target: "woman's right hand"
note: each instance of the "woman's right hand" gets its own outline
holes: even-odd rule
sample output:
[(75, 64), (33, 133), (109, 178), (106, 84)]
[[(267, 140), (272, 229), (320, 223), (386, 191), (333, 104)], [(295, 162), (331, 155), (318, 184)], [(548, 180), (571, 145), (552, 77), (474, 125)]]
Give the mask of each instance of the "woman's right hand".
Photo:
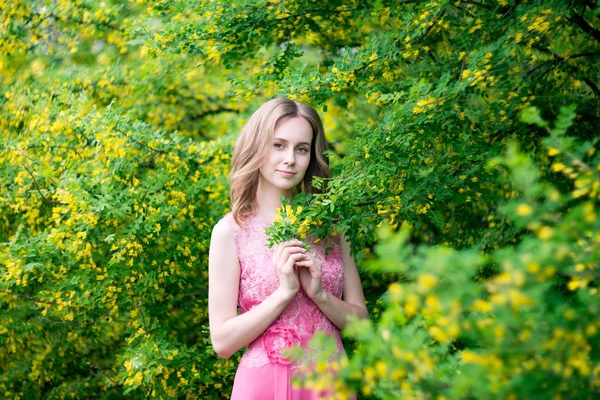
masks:
[(296, 240), (292, 240), (280, 243), (273, 246), (273, 253), (272, 260), (279, 278), (280, 283), (280, 287), (291, 295), (295, 295), (299, 289), (300, 285), (295, 267), (295, 263), (306, 258), (306, 250), (302, 248), (303, 242)]

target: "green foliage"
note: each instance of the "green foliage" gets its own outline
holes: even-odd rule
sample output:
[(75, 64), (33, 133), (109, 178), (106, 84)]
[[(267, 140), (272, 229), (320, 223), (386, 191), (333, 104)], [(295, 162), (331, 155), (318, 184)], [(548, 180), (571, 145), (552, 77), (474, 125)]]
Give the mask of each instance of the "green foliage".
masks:
[[(8, 397), (20, 391), (25, 398), (60, 397), (72, 390), (71, 385), (92, 376), (88, 390), (103, 391), (108, 397), (121, 392), (125, 394), (145, 382), (144, 394), (155, 390), (149, 383), (153, 378), (165, 394), (175, 395), (179, 390), (206, 388), (205, 393), (218, 393), (218, 386), (232, 378), (228, 373), (210, 376), (197, 372), (209, 361), (218, 372), (218, 365), (231, 367), (233, 363), (216, 361), (213, 353), (196, 344), (209, 342), (207, 332), (199, 329), (206, 320), (207, 270), (197, 266), (205, 263), (210, 231), (228, 204), (225, 180), (231, 146), (218, 141), (196, 145), (180, 136), (171, 138), (141, 122), (134, 122), (108, 108), (102, 112), (87, 109), (87, 98), (66, 96), (57, 99), (46, 117), (54, 121), (56, 146), (49, 144), (47, 131), (28, 135), (24, 141), (17, 138), (4, 141), (3, 178), (14, 189), (2, 203), (4, 219), (1, 275), (4, 312), (1, 317), (3, 329), (3, 379), (16, 385), (5, 389)], [(56, 382), (56, 386), (46, 393), (41, 382)], [(129, 357), (136, 358), (136, 368), (127, 368)], [(174, 361), (166, 355), (171, 352), (182, 355)], [(182, 371), (189, 371), (183, 379), (176, 376)], [(29, 186), (17, 186), (26, 180)], [(198, 327), (192, 333), (188, 326)]]
[[(277, 214), (274, 223), (265, 229), (267, 236), (267, 246), (270, 248), (276, 244), (296, 239), (297, 240), (304, 240), (308, 231), (308, 220), (297, 220), (301, 217), (302, 207), (298, 206), (294, 212), (289, 200), (282, 197), (281, 200), (281, 207), (277, 207)], [(301, 247), (310, 252), (310, 245), (305, 242)]]
[(600, 33), (597, 6), (585, 1), (326, 1), (177, 1), (154, 0), (89, 2), (81, 1), (20, 0), (0, 3), (0, 329), (0, 398), (221, 398), (229, 394), (237, 359), (219, 360), (210, 349), (207, 328), (207, 254), (211, 228), (229, 208), (227, 178), (232, 141), (250, 112), (267, 99), (280, 94), (309, 103), (320, 110), (331, 146), (328, 152), (334, 178), (323, 183), (324, 193), (295, 200), (315, 237), (345, 233), (356, 256), (373, 322), (362, 322), (348, 330), (348, 364), (339, 363), (338, 393), (354, 387), (362, 397), (462, 397), (487, 398), (553, 396), (588, 398), (598, 389), (597, 246), (598, 163), (597, 159)]
[[(344, 333), (359, 344), (344, 368), (337, 368), (338, 377), (322, 373), (309, 378), (314, 386), (339, 385), (339, 379), (366, 395), (384, 399), (415, 398), (477, 399), (482, 398), (594, 398), (600, 388), (600, 333), (599, 304), (600, 223), (597, 214), (597, 201), (590, 198), (575, 202), (573, 197), (559, 191), (552, 183), (539, 179), (540, 171), (527, 155), (520, 151), (516, 142), (510, 142), (504, 154), (490, 161), (490, 166), (507, 168), (509, 181), (518, 189), (518, 195), (501, 206), (501, 211), (508, 220), (532, 233), (514, 246), (501, 248), (486, 254), (476, 247), (455, 250), (445, 246), (413, 245), (409, 243), (410, 233), (407, 227), (393, 233), (388, 224), (380, 229), (380, 242), (374, 247), (378, 258), (367, 264), (372, 269), (398, 272), (405, 279), (392, 283), (384, 297), (385, 308), (377, 322), (355, 321)], [(594, 171), (597, 184), (600, 167), (600, 157), (586, 144), (571, 140), (563, 135), (574, 120), (573, 107), (564, 107), (552, 130), (552, 141), (559, 153), (588, 154), (587, 162), (578, 157), (571, 157), (571, 163), (580, 167), (576, 179), (580, 179), (588, 171)], [(482, 279), (481, 270), (494, 266), (494, 274)], [(527, 120), (539, 111), (532, 109), (523, 118)], [(529, 119), (547, 127), (545, 120), (534, 118)], [(559, 155), (555, 162), (563, 161)]]

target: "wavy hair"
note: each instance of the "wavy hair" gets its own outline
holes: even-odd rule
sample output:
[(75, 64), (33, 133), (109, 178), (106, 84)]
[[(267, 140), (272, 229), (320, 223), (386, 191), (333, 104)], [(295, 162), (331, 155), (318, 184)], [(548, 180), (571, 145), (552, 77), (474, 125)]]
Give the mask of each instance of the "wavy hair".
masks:
[(233, 217), (237, 224), (243, 225), (257, 210), (256, 192), (259, 180), (260, 168), (266, 160), (271, 150), (274, 132), (279, 122), (289, 118), (302, 117), (308, 121), (312, 128), (313, 135), (312, 140), (310, 161), (302, 182), (296, 189), (308, 194), (322, 192), (311, 185), (314, 176), (326, 178), (331, 177), (328, 160), (323, 153), (327, 146), (322, 122), (316, 110), (304, 103), (293, 101), (284, 97), (279, 97), (266, 102), (254, 112), (239, 134), (233, 151), (230, 176), (230, 193)]

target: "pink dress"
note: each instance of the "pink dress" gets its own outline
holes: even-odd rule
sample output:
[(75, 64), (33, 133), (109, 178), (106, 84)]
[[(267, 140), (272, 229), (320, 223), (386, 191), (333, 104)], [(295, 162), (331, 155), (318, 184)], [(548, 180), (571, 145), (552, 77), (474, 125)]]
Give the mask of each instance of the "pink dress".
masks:
[[(317, 400), (327, 393), (316, 393), (310, 390), (292, 387), (291, 379), (298, 367), (310, 363), (313, 356), (306, 350), (302, 359), (292, 362), (280, 355), (280, 350), (296, 344), (306, 349), (310, 339), (316, 331), (323, 331), (327, 334), (333, 335), (336, 341), (336, 350), (330, 360), (337, 359), (344, 351), (338, 328), (329, 320), (301, 288), (294, 298), (268, 329), (248, 346), (241, 359), (234, 381), (231, 400)], [(234, 237), (240, 268), (240, 280), (238, 302), (240, 313), (246, 312), (259, 304), (279, 287), (279, 280), (271, 258), (271, 251), (266, 245), (265, 228), (273, 223), (258, 216), (251, 218), (244, 229), (236, 224), (229, 212), (224, 218), (228, 222)], [(323, 244), (313, 245), (311, 249), (315, 250), (322, 263), (322, 283), (324, 290), (341, 299), (343, 289), (344, 269), (340, 247), (336, 244), (325, 259)]]

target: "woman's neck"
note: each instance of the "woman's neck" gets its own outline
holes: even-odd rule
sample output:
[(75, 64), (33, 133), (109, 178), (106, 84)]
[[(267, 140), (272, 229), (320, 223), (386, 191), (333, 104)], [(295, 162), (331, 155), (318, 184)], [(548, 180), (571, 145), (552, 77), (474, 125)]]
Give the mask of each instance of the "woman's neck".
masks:
[(271, 186), (263, 185), (259, 179), (259, 182), (256, 194), (256, 198), (258, 207), (257, 214), (263, 218), (267, 219), (269, 221), (273, 221), (276, 216), (276, 208), (281, 207), (281, 197), (288, 199), (292, 199), (292, 190), (283, 190)]

